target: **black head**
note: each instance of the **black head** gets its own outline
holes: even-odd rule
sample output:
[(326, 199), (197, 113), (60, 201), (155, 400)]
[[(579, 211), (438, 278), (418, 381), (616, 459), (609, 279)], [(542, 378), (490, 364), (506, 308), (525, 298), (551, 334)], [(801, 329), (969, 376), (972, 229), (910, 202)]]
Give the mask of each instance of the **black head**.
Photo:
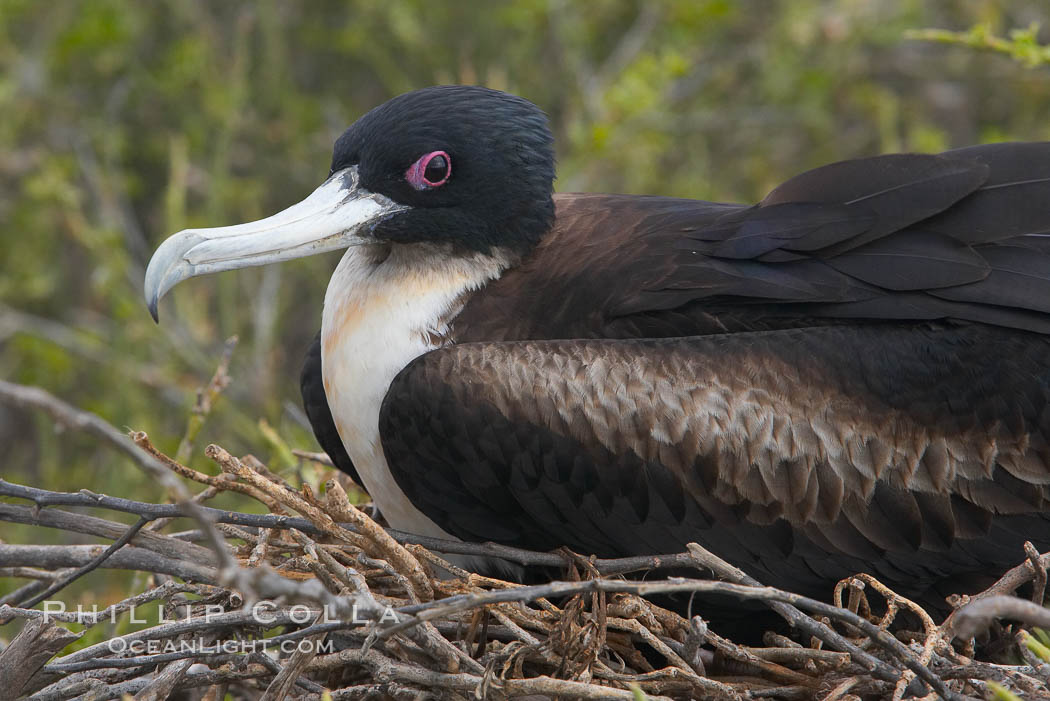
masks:
[(553, 142), (544, 113), (522, 98), (480, 87), (448, 86), (423, 89), (402, 95), (365, 114), (336, 141), (330, 177), (302, 201), (265, 219), (232, 226), (184, 230), (168, 238), (156, 251), (147, 269), (143, 293), (155, 318), (159, 299), (178, 282), (199, 275), (282, 261), (353, 246), (371, 246), (378, 242), (401, 243), (437, 242), (451, 246), (454, 251), (524, 255), (552, 226), (554, 214), (552, 191), (554, 172)]
[(488, 253), (494, 246), (524, 253), (551, 227), (554, 215), (552, 192), (555, 174), (553, 140), (545, 114), (529, 101), (503, 92), (475, 86), (440, 86), (425, 88), (398, 96), (360, 117), (335, 143), (331, 167), (332, 173), (357, 165), (361, 187), (410, 207), (378, 223), (371, 232), (379, 240), (394, 242), (442, 241), (467, 250)]

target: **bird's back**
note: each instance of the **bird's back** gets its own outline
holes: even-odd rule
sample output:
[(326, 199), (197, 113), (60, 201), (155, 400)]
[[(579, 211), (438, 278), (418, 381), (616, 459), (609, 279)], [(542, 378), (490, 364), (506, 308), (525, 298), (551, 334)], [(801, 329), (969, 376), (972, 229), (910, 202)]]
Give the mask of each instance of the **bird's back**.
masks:
[(956, 150), (937, 156), (902, 154), (835, 163), (789, 180), (753, 207), (669, 198), (619, 195), (564, 195), (556, 197), (556, 226), (524, 262), (470, 300), (457, 322), (457, 341), (574, 338), (627, 338), (666, 337), (846, 323), (953, 320), (1050, 333), (1050, 143), (1005, 143)]

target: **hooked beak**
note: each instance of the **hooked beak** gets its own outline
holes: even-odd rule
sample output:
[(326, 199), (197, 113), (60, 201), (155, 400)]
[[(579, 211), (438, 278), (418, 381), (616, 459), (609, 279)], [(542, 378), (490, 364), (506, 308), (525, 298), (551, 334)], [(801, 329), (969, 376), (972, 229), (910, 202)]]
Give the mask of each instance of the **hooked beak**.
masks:
[(304, 200), (272, 216), (257, 221), (226, 227), (182, 230), (165, 240), (151, 258), (145, 274), (144, 295), (153, 319), (158, 320), (157, 306), (161, 298), (179, 282), (195, 276), (288, 260), (374, 242), (371, 232), (375, 225), (392, 214), (409, 209), (384, 196), (361, 188), (356, 165), (334, 173)]

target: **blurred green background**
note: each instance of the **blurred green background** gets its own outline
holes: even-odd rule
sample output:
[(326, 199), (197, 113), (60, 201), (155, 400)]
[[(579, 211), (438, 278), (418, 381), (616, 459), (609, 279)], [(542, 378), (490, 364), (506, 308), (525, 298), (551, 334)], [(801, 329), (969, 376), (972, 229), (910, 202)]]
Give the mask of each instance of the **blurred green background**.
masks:
[[(217, 226), (258, 218), (299, 200), (327, 176), (331, 143), (364, 111), (401, 92), (437, 83), (478, 83), (524, 95), (549, 112), (557, 136), (560, 191), (617, 191), (751, 202), (794, 173), (831, 161), (898, 150), (933, 151), (986, 141), (1050, 139), (1050, 73), (993, 53), (909, 38), (907, 31), (933, 27), (962, 31), (981, 24), (998, 33), (1050, 19), (1048, 3), (987, 0), (614, 1), (508, 0), (501, 2), (260, 2), (0, 1), (0, 377), (44, 388), (123, 427), (147, 431), (161, 448), (174, 453), (199, 388), (211, 375), (228, 335), (242, 338), (231, 365), (232, 384), (203, 429), (191, 464), (213, 472), (200, 452), (209, 441), (258, 456), (276, 469), (295, 470), (286, 447), (316, 449), (298, 402), (299, 359), (319, 326), (322, 297), (337, 254), (194, 280), (179, 287), (162, 306), (160, 327), (150, 320), (141, 296), (144, 265), (165, 236), (187, 226)], [(49, 419), (0, 405), (0, 477), (49, 489), (94, 491), (145, 500), (164, 499), (161, 490), (121, 456), (78, 434), (56, 435)], [(0, 538), (18, 543), (60, 536), (0, 523)], [(117, 579), (96, 572), (90, 586)]]

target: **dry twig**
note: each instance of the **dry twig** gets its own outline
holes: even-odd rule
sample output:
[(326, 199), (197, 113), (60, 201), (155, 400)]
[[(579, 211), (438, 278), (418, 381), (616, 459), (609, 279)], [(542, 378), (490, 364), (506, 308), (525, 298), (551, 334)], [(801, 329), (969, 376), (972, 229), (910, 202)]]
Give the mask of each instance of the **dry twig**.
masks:
[[(149, 471), (176, 483), (176, 504), (149, 504), (89, 492), (61, 493), (0, 481), (0, 496), (29, 501), (30, 505), (0, 503), (0, 519), (107, 539), (110, 545), (41, 546), (0, 544), (0, 576), (31, 580), (12, 597), (26, 606), (0, 606), (0, 621), (22, 619), (37, 627), (57, 621), (93, 625), (131, 615), (137, 606), (157, 600), (172, 617), (35, 666), (33, 699), (120, 698), (124, 693), (159, 699), (180, 690), (199, 689), (196, 697), (215, 701), (227, 693), (254, 698), (362, 698), (370, 695), (527, 696), (633, 699), (632, 683), (652, 698), (795, 699), (899, 698), (927, 687), (944, 700), (987, 694), (986, 680), (1032, 696), (1048, 691), (1042, 664), (998, 665), (961, 656), (949, 643), (953, 631), (969, 636), (992, 618), (1004, 616), (1050, 625), (1045, 609), (1007, 594), (1032, 581), (1041, 601), (1050, 557), (1027, 548), (1027, 561), (938, 626), (923, 609), (865, 574), (841, 583), (835, 605), (764, 586), (696, 544), (683, 553), (603, 560), (566, 553), (540, 553), (502, 546), (423, 538), (385, 529), (352, 504), (334, 481), (320, 498), (306, 485), (296, 490), (252, 457), (238, 459), (216, 445), (205, 451), (222, 469), (221, 476), (206, 475), (160, 453), (143, 433), (125, 434), (39, 391), (3, 383), (0, 398), (44, 410), (63, 423), (80, 427), (118, 447)], [(689, 592), (765, 602), (813, 646), (770, 632), (763, 647), (746, 647), (716, 633), (699, 617), (689, 620), (644, 598), (652, 593)], [(97, 613), (43, 612), (31, 607), (97, 566), (154, 573), (155, 586)], [(566, 568), (571, 580), (528, 586), (464, 571), (435, 553), (478, 555), (528, 565)], [(263, 503), (270, 513), (252, 514), (204, 507), (199, 503), (226, 490)], [(897, 611), (910, 610), (923, 624), (911, 647), (898, 640)], [(201, 420), (226, 381), (226, 357), (197, 404)], [(134, 514), (134, 526), (66, 510), (74, 506)], [(719, 580), (656, 577), (657, 570), (668, 568), (712, 571)], [(201, 529), (173, 534), (164, 530), (170, 519), (194, 517)], [(873, 592), (886, 599), (887, 613), (876, 617), (867, 602)], [(206, 486), (193, 496), (178, 477)], [(645, 571), (647, 580), (626, 580), (620, 574)], [(193, 443), (192, 422), (183, 445)]]

